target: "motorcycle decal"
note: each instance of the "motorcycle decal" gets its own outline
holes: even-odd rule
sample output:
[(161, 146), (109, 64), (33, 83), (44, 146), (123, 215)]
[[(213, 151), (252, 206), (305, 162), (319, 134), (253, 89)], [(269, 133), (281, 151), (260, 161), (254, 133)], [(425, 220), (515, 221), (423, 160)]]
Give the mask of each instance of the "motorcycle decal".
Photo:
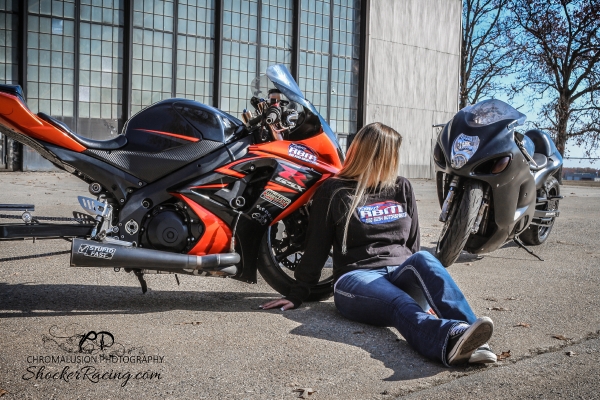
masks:
[(252, 218), (258, 221), (261, 225), (265, 225), (269, 223), (268, 217), (267, 216), (260, 213), (252, 213)]
[(226, 166), (218, 168), (214, 171), (225, 175), (232, 176), (238, 178), (244, 178), (245, 174), (239, 172), (229, 168), (229, 166)]
[(288, 155), (306, 162), (313, 163), (317, 163), (317, 155), (313, 150), (308, 147), (301, 144), (295, 143), (290, 143), (288, 150)]
[(146, 132), (162, 135), (170, 136), (176, 138), (194, 142), (197, 142), (201, 140), (198, 138), (187, 136), (172, 133), (160, 131), (145, 129), (136, 129), (137, 131)]
[(477, 150), (479, 146), (480, 140), (478, 136), (469, 136), (462, 133), (455, 139), (452, 147), (451, 154), (451, 164), (452, 168), (459, 169), (463, 167), (474, 154)]
[(380, 202), (365, 206), (357, 207), (357, 209), (360, 221), (367, 224), (381, 224), (395, 221), (402, 218), (406, 218), (407, 214), (402, 205), (396, 202), (390, 201), (386, 201), (384, 202)]
[(268, 182), (265, 188), (268, 189), (278, 192), (291, 193), (296, 193), (296, 191), (285, 186), (280, 185), (273, 182)]
[(299, 192), (303, 192), (305, 189), (305, 188), (295, 183), (291, 182), (286, 179), (281, 177), (282, 176), (278, 176), (274, 178), (275, 180), (276, 181), (297, 191)]
[(268, 210), (268, 209), (264, 207), (257, 203), (256, 208), (256, 212), (252, 213), (252, 218), (256, 220), (262, 225), (266, 225), (270, 223), (273, 219), (272, 215)]
[(306, 190), (305, 183), (308, 179), (306, 175), (305, 175), (299, 171), (292, 168), (282, 163), (280, 164), (283, 169), (275, 179), (278, 182), (284, 185), (292, 188), (299, 192), (302, 192)]
[(219, 184), (208, 184), (204, 185), (196, 186), (191, 187), (190, 189), (222, 189), (229, 185), (226, 183), (221, 183)]
[(273, 204), (282, 209), (284, 209), (291, 203), (290, 199), (270, 189), (267, 189), (259, 196), (263, 199)]
[(78, 250), (78, 253), (88, 257), (91, 257), (105, 259), (112, 259), (116, 252), (116, 248), (101, 246), (81, 244)]

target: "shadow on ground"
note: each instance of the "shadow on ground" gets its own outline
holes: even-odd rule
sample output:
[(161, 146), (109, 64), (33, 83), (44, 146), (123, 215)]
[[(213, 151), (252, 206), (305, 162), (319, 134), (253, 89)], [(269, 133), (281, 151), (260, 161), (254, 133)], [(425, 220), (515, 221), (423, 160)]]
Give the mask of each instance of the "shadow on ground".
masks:
[[(148, 314), (177, 310), (231, 312), (282, 313), (278, 310), (262, 311), (257, 306), (268, 298), (272, 298), (274, 293), (242, 292), (164, 291), (150, 289), (144, 296), (139, 288), (89, 285), (12, 284), (0, 283), (0, 318), (16, 318), (99, 315)], [(319, 339), (353, 346), (368, 352), (370, 357), (383, 363), (393, 373), (384, 381), (395, 381), (416, 379), (438, 374), (447, 370), (439, 363), (427, 360), (415, 352), (395, 330), (356, 323), (343, 318), (339, 315), (332, 301), (319, 303), (308, 303), (300, 309), (287, 311), (282, 316), (302, 325), (290, 330), (291, 334)]]

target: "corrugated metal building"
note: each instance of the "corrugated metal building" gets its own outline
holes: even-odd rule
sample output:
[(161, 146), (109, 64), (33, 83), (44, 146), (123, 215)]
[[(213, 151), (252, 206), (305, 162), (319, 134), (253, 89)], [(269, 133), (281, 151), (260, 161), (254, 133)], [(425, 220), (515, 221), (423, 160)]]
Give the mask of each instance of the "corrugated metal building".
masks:
[[(79, 134), (96, 139), (108, 138), (119, 133), (124, 123), (132, 114), (157, 101), (172, 97), (192, 98), (238, 116), (248, 105), (250, 81), (273, 63), (286, 64), (308, 98), (328, 121), (345, 148), (347, 137), (366, 123), (380, 121), (397, 129), (404, 137), (401, 173), (409, 177), (432, 178), (431, 151), (435, 133), (431, 125), (449, 120), (458, 109), (458, 78), (462, 2), (458, 0), (39, 0), (0, 0), (0, 83), (19, 84), (23, 87), (29, 107), (35, 112), (44, 112), (63, 121)], [(0, 137), (0, 169), (47, 170), (52, 166), (34, 152)]]

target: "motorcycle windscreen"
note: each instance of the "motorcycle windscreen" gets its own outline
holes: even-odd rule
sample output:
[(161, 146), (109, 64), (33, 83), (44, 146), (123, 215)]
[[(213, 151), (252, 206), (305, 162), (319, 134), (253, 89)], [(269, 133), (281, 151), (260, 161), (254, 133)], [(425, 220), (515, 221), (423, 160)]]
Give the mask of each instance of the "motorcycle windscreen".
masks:
[(286, 67), (282, 64), (278, 64), (267, 67), (267, 77), (272, 81), (276, 88), (280, 90), (289, 100), (300, 104), (309, 110), (319, 118), (323, 131), (337, 148), (340, 149), (340, 147), (336, 136), (328, 124), (318, 112), (314, 106), (305, 98), (296, 82)]
[(480, 102), (474, 105), (467, 106), (460, 111), (464, 111), (466, 123), (473, 127), (478, 127), (490, 125), (503, 120), (509, 120), (516, 121), (516, 125), (522, 125), (525, 121), (527, 117), (523, 114), (508, 104), (496, 99), (488, 99)]

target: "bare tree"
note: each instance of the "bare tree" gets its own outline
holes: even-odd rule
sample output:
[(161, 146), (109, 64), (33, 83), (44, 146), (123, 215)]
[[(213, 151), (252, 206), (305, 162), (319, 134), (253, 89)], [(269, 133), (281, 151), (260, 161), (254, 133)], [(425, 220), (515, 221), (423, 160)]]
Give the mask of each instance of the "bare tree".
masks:
[(513, 87), (514, 93), (528, 92), (530, 100), (542, 102), (539, 127), (548, 130), (554, 134), (557, 147), (563, 156), (568, 139), (573, 139), (580, 145), (584, 144), (588, 155), (599, 145), (600, 140), (600, 0), (510, 0), (511, 19), (515, 27), (508, 36), (511, 40), (511, 48), (518, 57), (519, 67), (517, 80)]
[(507, 56), (508, 49), (507, 45), (506, 24), (508, 20), (503, 16), (508, 0), (463, 0), (462, 25), (461, 60), (460, 71), (460, 109), (469, 104), (473, 104), (486, 97), (493, 97), (502, 87), (501, 78), (510, 74), (515, 59)]

